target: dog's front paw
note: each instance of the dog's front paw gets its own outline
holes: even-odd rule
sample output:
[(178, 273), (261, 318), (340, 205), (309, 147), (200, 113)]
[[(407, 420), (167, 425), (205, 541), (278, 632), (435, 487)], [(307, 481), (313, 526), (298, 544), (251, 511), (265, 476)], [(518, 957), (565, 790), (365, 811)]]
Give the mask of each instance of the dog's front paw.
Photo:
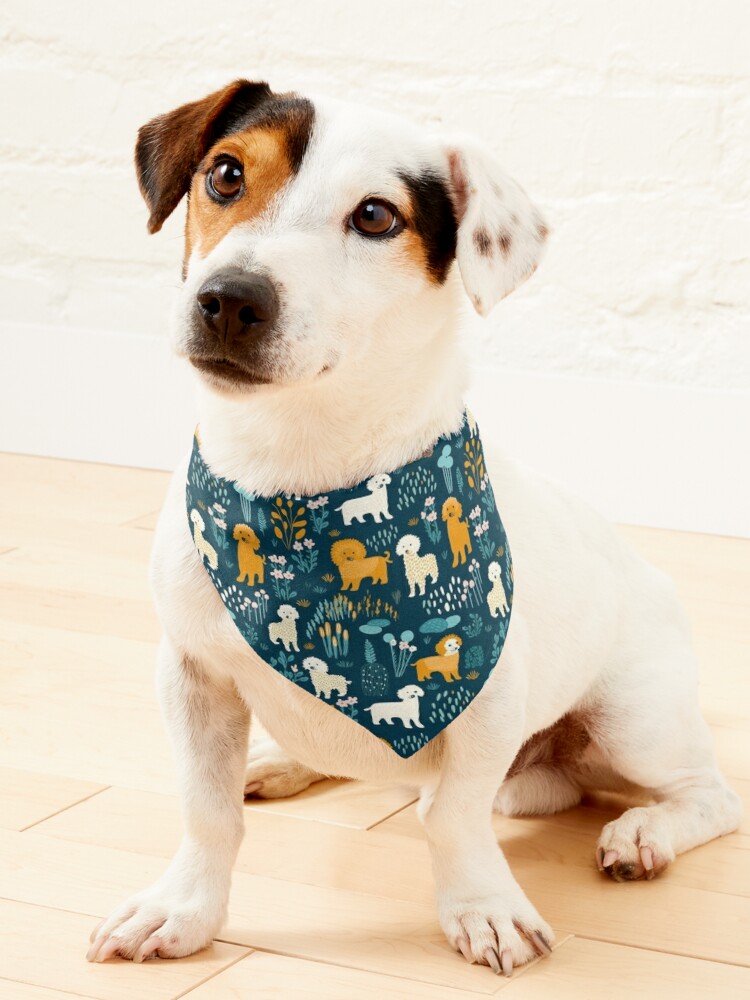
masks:
[(513, 968), (524, 964), (538, 957), (545, 957), (551, 953), (554, 935), (552, 930), (523, 895), (518, 898), (495, 895), (477, 899), (457, 901), (441, 905), (441, 923), (451, 945), (463, 954), (468, 962), (488, 965), (496, 974), (511, 975)]
[(248, 763), (246, 771), (244, 795), (248, 797), (271, 799), (291, 797), (307, 788), (316, 781), (322, 780), (325, 776), (290, 758), (276, 742), (269, 738), (260, 740), (250, 746)]
[(91, 936), (91, 945), (86, 957), (89, 962), (103, 962), (115, 956), (139, 962), (152, 958), (182, 958), (208, 947), (224, 919), (224, 908), (199, 897), (183, 898), (181, 893), (173, 894), (155, 886), (132, 897), (96, 927)]

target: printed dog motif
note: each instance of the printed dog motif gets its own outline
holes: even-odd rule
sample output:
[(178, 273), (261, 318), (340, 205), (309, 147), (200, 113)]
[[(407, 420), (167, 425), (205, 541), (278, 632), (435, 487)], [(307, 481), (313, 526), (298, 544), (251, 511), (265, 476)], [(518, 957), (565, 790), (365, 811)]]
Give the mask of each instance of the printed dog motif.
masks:
[(420, 698), (424, 696), (424, 691), (414, 683), (397, 690), (397, 696), (400, 700), (396, 702), (389, 702), (377, 703), (364, 709), (372, 714), (372, 724), (384, 724), (393, 725), (396, 718), (400, 719), (407, 730), (413, 728), (412, 723), (418, 728), (424, 728), (419, 717)]
[(194, 527), (193, 535), (195, 547), (202, 559), (205, 558), (211, 568), (215, 570), (218, 568), (218, 556), (215, 548), (204, 537), (205, 523), (200, 513), (197, 509), (193, 508), (190, 513), (190, 519)]
[(504, 618), (510, 611), (502, 581), (502, 569), (500, 565), (497, 561), (492, 561), (488, 567), (488, 578), (493, 585), (487, 595), (487, 601), (490, 612), (493, 618), (497, 618), (499, 613)]
[(358, 590), (363, 579), (370, 578), (373, 584), (384, 584), (388, 582), (388, 565), (391, 561), (390, 552), (386, 549), (383, 555), (374, 555), (368, 557), (365, 545), (357, 539), (340, 539), (331, 544), (331, 560), (340, 572), (342, 584), (341, 590)]
[(438, 579), (438, 568), (436, 556), (432, 553), (427, 553), (422, 556), (418, 555), (421, 545), (420, 539), (416, 535), (408, 534), (401, 537), (396, 548), (396, 553), (403, 558), (406, 574), (410, 588), (409, 596), (414, 597), (420, 590), (423, 596), (425, 592), (427, 577), (431, 579), (433, 585)]
[(435, 646), (436, 656), (426, 657), (415, 661), (414, 666), (417, 672), (417, 681), (424, 681), (430, 678), (433, 673), (441, 673), (446, 682), (451, 683), (455, 680), (462, 680), (459, 671), (459, 651), (462, 644), (461, 638), (453, 633), (441, 638)]
[(276, 645), (281, 641), (286, 652), (294, 651), (299, 652), (296, 623), (299, 618), (299, 610), (288, 604), (282, 604), (276, 609), (281, 621), (270, 622), (268, 626), (269, 637), (271, 642)]
[(345, 527), (350, 525), (354, 519), (359, 523), (364, 523), (365, 515), (370, 514), (376, 523), (381, 523), (383, 517), (389, 520), (393, 518), (388, 509), (388, 498), (387, 487), (391, 482), (391, 476), (387, 474), (379, 474), (369, 479), (366, 484), (369, 493), (363, 496), (348, 499), (335, 510), (341, 511)]
[(330, 674), (328, 664), (318, 657), (310, 656), (303, 659), (302, 665), (309, 672), (316, 696), (320, 698), (322, 694), (326, 700), (330, 700), (331, 694), (335, 693), (342, 697), (346, 695), (347, 689), (350, 682), (342, 675)]
[(236, 581), (241, 583), (246, 582), (251, 585), (264, 583), (264, 572), (265, 556), (258, 554), (260, 542), (254, 530), (245, 524), (238, 524), (234, 526), (233, 537), (237, 542), (237, 556), (239, 571)]
[(462, 505), (457, 498), (450, 496), (444, 502), (442, 508), (442, 519), (445, 523), (450, 546), (453, 554), (453, 568), (466, 563), (467, 555), (472, 553), (472, 547), (469, 532), (468, 519), (460, 519), (463, 512)]

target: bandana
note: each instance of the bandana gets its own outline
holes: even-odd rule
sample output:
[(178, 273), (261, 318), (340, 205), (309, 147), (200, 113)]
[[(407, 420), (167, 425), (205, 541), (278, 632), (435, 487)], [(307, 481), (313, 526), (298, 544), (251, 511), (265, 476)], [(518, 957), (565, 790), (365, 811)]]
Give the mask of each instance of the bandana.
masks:
[(468, 410), (459, 432), (440, 438), (428, 454), (393, 471), (379, 473), (352, 487), (304, 497), (295, 494), (260, 497), (212, 473), (202, 457), (196, 433), (186, 487), (187, 516), (195, 547), (220, 597), (243, 637), (272, 670), (382, 739), (401, 757), (409, 757), (431, 740), (471, 703), (488, 679), (501, 654), (509, 624), (513, 586), (512, 560), (486, 468), (477, 426)]

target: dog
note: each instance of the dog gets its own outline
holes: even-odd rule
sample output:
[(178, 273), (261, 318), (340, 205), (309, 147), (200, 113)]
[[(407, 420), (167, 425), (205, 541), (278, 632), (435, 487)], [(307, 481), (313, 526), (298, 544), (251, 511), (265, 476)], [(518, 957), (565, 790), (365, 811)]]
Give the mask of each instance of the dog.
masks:
[(400, 700), (396, 702), (387, 702), (377, 703), (364, 709), (371, 713), (373, 723), (393, 725), (395, 719), (400, 719), (405, 729), (412, 729), (413, 725), (419, 728), (424, 728), (419, 717), (420, 698), (424, 696), (424, 691), (417, 685), (407, 685), (397, 691), (397, 696)]
[(299, 652), (296, 622), (299, 618), (299, 611), (290, 604), (281, 604), (277, 610), (280, 620), (268, 624), (269, 639), (275, 645), (281, 642), (286, 653), (292, 651)]
[(368, 494), (347, 500), (335, 510), (341, 512), (345, 526), (350, 526), (353, 520), (364, 523), (366, 514), (371, 515), (375, 523), (382, 523), (382, 517), (391, 520), (392, 516), (389, 511), (387, 487), (391, 482), (391, 477), (387, 474), (378, 474), (367, 481)]
[(463, 511), (460, 501), (454, 497), (449, 497), (442, 505), (442, 519), (446, 526), (449, 542), (453, 556), (453, 568), (466, 563), (467, 555), (472, 553), (468, 519), (460, 519)]
[[(178, 752), (186, 840), (161, 878), (116, 908), (96, 930), (89, 959), (183, 957), (208, 945), (225, 920), (232, 868), (243, 834), (243, 782), (259, 796), (289, 795), (328, 774), (421, 787), (420, 813), (433, 861), (440, 921), (450, 944), (468, 960), (505, 972), (551, 950), (553, 932), (513, 877), (489, 821), (491, 812), (540, 814), (571, 808), (588, 789), (641, 787), (650, 790), (651, 804), (628, 809), (602, 829), (591, 862), (614, 879), (652, 878), (679, 854), (737, 828), (742, 808), (717, 767), (708, 727), (698, 711), (696, 664), (672, 583), (638, 556), (589, 508), (499, 453), (485, 424), (485, 459), (513, 550), (516, 582), (512, 621), (497, 669), (462, 714), (419, 752), (407, 758), (265, 665), (235, 628), (194, 546), (184, 508), (190, 441), (172, 482), (155, 537), (150, 576), (163, 631), (156, 670), (164, 714)], [(541, 214), (479, 139), (422, 128), (380, 110), (274, 92), (265, 84), (241, 80), (154, 120), (139, 130), (135, 164), (154, 233), (188, 194), (184, 260), (173, 341), (199, 378), (201, 442), (216, 473), (259, 495), (318, 495), (397, 468), (425, 453), (462, 422), (468, 371), (458, 332), (463, 293), (483, 316), (536, 270), (549, 232)], [(272, 751), (246, 753), (251, 710), (277, 743)]]
[(343, 675), (329, 674), (328, 664), (318, 657), (308, 656), (303, 659), (303, 667), (309, 671), (316, 697), (323, 695), (326, 700), (330, 700), (331, 694), (335, 693), (342, 697), (346, 696), (349, 682)]
[(239, 574), (236, 578), (237, 582), (246, 582), (250, 585), (263, 584), (264, 578), (265, 556), (259, 555), (257, 551), (260, 546), (260, 542), (254, 530), (249, 526), (242, 524), (236, 524), (232, 535), (237, 542), (237, 555)]
[(204, 535), (205, 529), (205, 523), (200, 513), (197, 509), (193, 508), (190, 513), (190, 519), (194, 527), (193, 532), (194, 542), (196, 549), (202, 558), (205, 558), (208, 564), (212, 569), (216, 570), (218, 566), (218, 556), (215, 548), (206, 540)]
[(435, 646), (435, 656), (422, 658), (414, 662), (417, 673), (417, 680), (421, 682), (430, 679), (434, 673), (440, 673), (446, 682), (451, 683), (455, 680), (461, 680), (459, 672), (459, 651), (463, 641), (459, 636), (451, 634), (442, 637)]
[(403, 558), (405, 570), (410, 589), (409, 593), (411, 597), (415, 596), (420, 593), (424, 596), (428, 577), (433, 585), (438, 579), (438, 569), (436, 556), (432, 553), (428, 553), (422, 556), (418, 555), (421, 545), (421, 540), (414, 534), (405, 534), (398, 542), (396, 548), (397, 555)]
[(373, 584), (384, 584), (388, 582), (388, 566), (391, 561), (389, 550), (385, 550), (384, 555), (367, 556), (366, 548), (361, 541), (353, 539), (339, 539), (332, 544), (330, 553), (332, 561), (339, 571), (341, 578), (341, 591), (350, 590), (357, 591), (363, 579), (370, 578)]
[(505, 590), (502, 581), (502, 570), (501, 566), (497, 561), (493, 561), (489, 565), (487, 573), (488, 578), (492, 585), (487, 595), (487, 603), (491, 615), (494, 619), (500, 615), (504, 618), (510, 611)]

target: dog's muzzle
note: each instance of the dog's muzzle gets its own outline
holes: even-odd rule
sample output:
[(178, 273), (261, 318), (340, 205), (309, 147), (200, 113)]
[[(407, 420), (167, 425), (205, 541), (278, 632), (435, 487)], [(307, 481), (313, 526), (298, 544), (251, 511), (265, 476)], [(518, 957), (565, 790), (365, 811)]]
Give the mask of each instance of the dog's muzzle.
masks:
[(262, 342), (273, 329), (279, 313), (279, 298), (274, 285), (266, 276), (233, 268), (216, 273), (204, 282), (196, 296), (194, 314), (194, 334), (189, 352), (190, 359), (196, 367), (212, 374), (240, 375), (258, 373)]

